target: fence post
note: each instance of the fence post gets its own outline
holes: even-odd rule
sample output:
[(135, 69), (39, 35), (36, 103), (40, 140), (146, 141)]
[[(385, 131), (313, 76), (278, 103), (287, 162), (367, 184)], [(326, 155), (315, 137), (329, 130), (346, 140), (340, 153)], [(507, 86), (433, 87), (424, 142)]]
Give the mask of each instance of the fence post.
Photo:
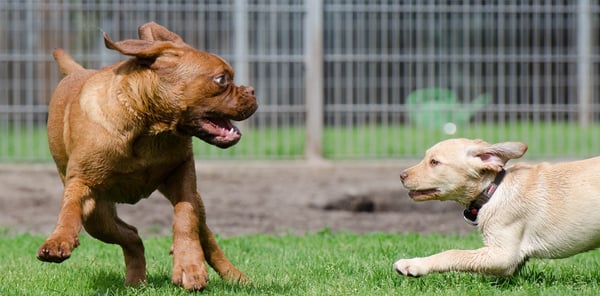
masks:
[(246, 0), (235, 0), (234, 5), (234, 67), (236, 75), (235, 79), (237, 84), (248, 84), (249, 73), (248, 50), (249, 44), (247, 35), (248, 27), (248, 5)]
[(578, 38), (577, 49), (578, 53), (577, 58), (577, 69), (578, 67), (577, 77), (579, 122), (582, 127), (590, 125), (593, 116), (592, 99), (593, 75), (591, 70), (592, 62), (592, 40), (593, 36), (592, 31), (591, 14), (592, 14), (589, 0), (579, 0), (577, 13), (578, 25), (577, 31), (578, 33), (577, 40)]
[(304, 50), (305, 78), (306, 129), (305, 157), (309, 161), (318, 161), (323, 159), (322, 153), (324, 92), (323, 58), (323, 5), (321, 0), (305, 0), (305, 6), (306, 10), (305, 19)]
[[(249, 46), (248, 33), (248, 1), (244, 0), (235, 0), (234, 5), (234, 58), (233, 67), (235, 70), (235, 82), (239, 85), (249, 85), (249, 67), (248, 50)], [(246, 129), (249, 121), (243, 121), (235, 123), (242, 131)]]

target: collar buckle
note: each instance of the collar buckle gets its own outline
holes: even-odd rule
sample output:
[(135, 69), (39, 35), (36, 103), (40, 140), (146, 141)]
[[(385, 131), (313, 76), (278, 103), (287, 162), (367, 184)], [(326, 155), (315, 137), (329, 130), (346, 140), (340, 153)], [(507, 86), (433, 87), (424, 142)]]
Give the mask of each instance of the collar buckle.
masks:
[(489, 201), (493, 194), (496, 190), (503, 179), (506, 173), (506, 172), (503, 168), (498, 174), (493, 182), (488, 186), (478, 195), (476, 199), (471, 202), (468, 208), (464, 210), (463, 217), (466, 222), (471, 225), (476, 226), (478, 225), (477, 217), (480, 209)]
[(468, 209), (465, 209), (463, 218), (466, 223), (471, 225), (474, 226), (478, 226), (477, 218), (476, 214), (475, 216), (472, 216)]

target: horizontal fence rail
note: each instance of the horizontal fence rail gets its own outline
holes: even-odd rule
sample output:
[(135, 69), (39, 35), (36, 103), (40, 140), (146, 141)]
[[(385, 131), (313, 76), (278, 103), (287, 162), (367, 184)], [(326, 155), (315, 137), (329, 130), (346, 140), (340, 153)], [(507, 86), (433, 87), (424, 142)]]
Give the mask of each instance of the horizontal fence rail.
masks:
[(429, 0), (383, 1), (316, 0), (136, 1), (0, 0), (0, 83), (0, 162), (50, 161), (46, 137), (47, 104), (60, 77), (51, 55), (52, 48), (63, 47), (86, 68), (99, 68), (127, 58), (104, 47), (102, 32), (108, 32), (113, 40), (137, 38), (137, 26), (152, 20), (166, 26), (196, 48), (218, 54), (230, 62), (236, 71), (236, 83), (254, 85), (259, 102), (258, 112), (240, 125), (244, 136), (236, 146), (223, 150), (195, 140), (195, 156), (200, 159), (399, 159), (418, 158), (435, 142), (452, 137), (481, 138), (491, 142), (514, 140), (528, 142), (530, 158), (581, 158), (600, 154), (600, 110), (599, 93), (600, 49), (598, 41), (600, 6), (596, 1), (513, 1), (437, 1)]

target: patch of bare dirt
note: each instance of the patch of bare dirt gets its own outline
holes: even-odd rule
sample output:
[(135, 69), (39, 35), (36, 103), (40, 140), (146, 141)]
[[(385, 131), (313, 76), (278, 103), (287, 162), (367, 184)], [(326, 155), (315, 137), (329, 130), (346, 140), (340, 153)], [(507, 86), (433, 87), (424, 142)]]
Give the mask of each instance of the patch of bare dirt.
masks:
[[(209, 225), (214, 232), (224, 236), (230, 236), (261, 233), (278, 234), (290, 232), (300, 234), (329, 228), (333, 231), (368, 232), (418, 232), (465, 233), (474, 229), (462, 220), (462, 209), (454, 203), (433, 201), (417, 203), (409, 199), (399, 180), (399, 173), (411, 164), (407, 162), (334, 163), (309, 164), (302, 162), (278, 162), (270, 163), (238, 162), (201, 162), (197, 163), (199, 191), (204, 201)], [(60, 206), (62, 185), (53, 165), (1, 165), (0, 170), (0, 226), (15, 232), (26, 232), (48, 235), (53, 228)], [(168, 201), (157, 192), (150, 197), (134, 205), (119, 205), (119, 214), (122, 219), (138, 228), (142, 235), (170, 235), (173, 214), (172, 207)]]

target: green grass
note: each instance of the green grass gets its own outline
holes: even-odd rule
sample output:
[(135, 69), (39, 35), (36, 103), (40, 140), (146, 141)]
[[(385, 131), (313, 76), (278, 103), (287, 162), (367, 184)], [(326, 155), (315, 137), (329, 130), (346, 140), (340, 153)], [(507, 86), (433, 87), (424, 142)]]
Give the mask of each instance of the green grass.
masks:
[[(268, 235), (253, 235), (218, 239), (230, 259), (254, 281), (245, 287), (223, 282), (211, 269), (209, 285), (203, 294), (212, 295), (494, 295), (596, 295), (600, 289), (600, 253), (595, 251), (560, 260), (530, 260), (521, 272), (508, 279), (461, 273), (435, 274), (418, 278), (399, 277), (392, 269), (392, 264), (399, 258), (429, 255), (450, 248), (476, 248), (482, 245), (479, 236), (474, 233), (468, 236), (371, 233), (361, 235), (346, 233), (335, 233), (326, 230), (301, 236), (293, 235), (274, 236)], [(45, 238), (26, 234), (12, 235), (5, 231), (0, 237), (0, 295), (190, 295), (186, 291), (172, 285), (170, 281), (172, 263), (168, 252), (171, 241), (168, 237), (145, 238), (146, 253), (148, 264), (148, 283), (138, 288), (123, 287), (124, 265), (121, 252), (118, 247), (101, 243), (83, 234), (81, 244), (70, 259), (60, 264), (41, 263), (35, 259), (35, 251)]]
[[(426, 149), (441, 140), (458, 137), (480, 138), (490, 142), (513, 141), (525, 141), (529, 146), (527, 156), (531, 158), (580, 158), (598, 155), (600, 151), (600, 125), (596, 124), (588, 127), (581, 127), (575, 123), (557, 122), (538, 124), (527, 122), (508, 122), (504, 124), (487, 124), (459, 126), (456, 133), (452, 135), (446, 135), (442, 129), (431, 129), (412, 126), (394, 126), (368, 125), (345, 128), (326, 127), (323, 133), (323, 153), (326, 158), (335, 159), (374, 158), (387, 159), (418, 158), (422, 157)], [(197, 142), (195, 146), (195, 155), (199, 158), (221, 158), (240, 157), (276, 159), (281, 158), (300, 158), (304, 156), (305, 132), (302, 128), (287, 127), (276, 129), (253, 129), (246, 131), (241, 142), (229, 149), (224, 150)]]
[[(432, 129), (401, 125), (388, 126), (376, 125), (365, 125), (346, 128), (326, 127), (323, 133), (323, 154), (328, 159), (393, 159), (420, 158), (430, 146), (441, 140), (454, 137), (480, 138), (490, 142), (497, 142), (510, 140), (523, 141), (529, 144), (528, 158), (580, 158), (598, 155), (600, 148), (600, 123), (587, 127), (581, 127), (575, 123), (561, 122), (552, 122), (537, 124), (526, 122), (508, 122), (504, 124), (471, 124), (459, 127), (454, 135), (446, 135), (442, 129)], [(228, 149), (221, 149), (207, 144), (194, 138), (194, 152), (197, 159), (252, 159), (256, 160), (299, 159), (304, 158), (305, 140), (305, 130), (301, 127), (281, 127), (264, 129), (246, 128), (242, 140), (236, 145)], [(0, 162), (47, 161), (51, 160), (47, 145), (45, 126), (0, 127)]]

